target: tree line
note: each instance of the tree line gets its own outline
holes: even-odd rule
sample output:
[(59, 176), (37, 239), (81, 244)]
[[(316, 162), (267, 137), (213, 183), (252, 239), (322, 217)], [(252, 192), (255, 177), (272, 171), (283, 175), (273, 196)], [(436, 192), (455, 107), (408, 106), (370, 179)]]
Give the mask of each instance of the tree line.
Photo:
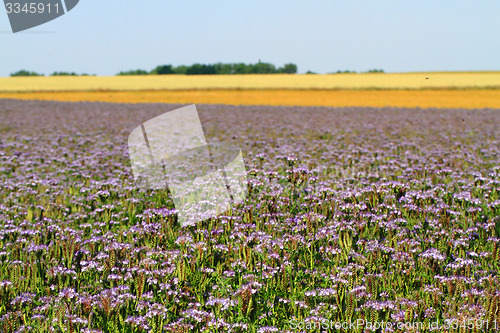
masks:
[(286, 64), (282, 67), (277, 67), (269, 63), (258, 62), (257, 64), (232, 63), (201, 64), (197, 63), (190, 66), (181, 65), (175, 67), (171, 65), (160, 65), (150, 71), (139, 69), (135, 70), (123, 71), (116, 75), (167, 75), (171, 74), (192, 75), (210, 75), (223, 74), (227, 75), (236, 74), (275, 74), (280, 73), (293, 74), (297, 73), (297, 66), (292, 63)]
[[(227, 75), (234, 74), (276, 74), (280, 73), (293, 74), (297, 73), (297, 66), (292, 63), (286, 64), (282, 67), (277, 67), (269, 63), (259, 62), (255, 64), (233, 63), (199, 64), (197, 63), (190, 66), (181, 65), (175, 67), (171, 65), (160, 65), (150, 71), (139, 69), (119, 72), (117, 75), (167, 75), (171, 74), (190, 75), (208, 75), (223, 74)], [(36, 72), (24, 70), (20, 70), (9, 75), (13, 77), (18, 76), (45, 76)], [(95, 76), (95, 74), (78, 74), (74, 72), (61, 72), (56, 71), (49, 76)], [(383, 69), (372, 69), (363, 73), (384, 73)], [(333, 74), (356, 73), (356, 71), (351, 71), (347, 70), (339, 71), (327, 74)], [(310, 70), (305, 74), (317, 74)]]
[[(24, 70), (20, 70), (18, 71), (10, 74), (11, 77), (24, 76), (44, 76), (46, 75), (42, 74), (32, 71)], [(74, 72), (60, 72), (56, 71), (49, 75), (52, 76), (95, 76), (95, 74), (89, 75), (91, 74), (81, 73), (83, 74), (78, 74)]]

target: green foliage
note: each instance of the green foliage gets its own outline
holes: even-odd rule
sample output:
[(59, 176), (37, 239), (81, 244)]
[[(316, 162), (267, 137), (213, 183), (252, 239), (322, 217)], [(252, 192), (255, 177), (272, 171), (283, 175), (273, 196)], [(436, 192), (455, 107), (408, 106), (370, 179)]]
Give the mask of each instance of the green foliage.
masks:
[(175, 74), (174, 70), (172, 69), (172, 65), (162, 65), (158, 66), (150, 72), (150, 74), (157, 75), (162, 75)]
[(52, 76), (76, 76), (79, 75), (74, 72), (58, 72), (56, 71), (49, 75)]
[(182, 66), (178, 66), (174, 68), (173, 69), (175, 74), (183, 75), (187, 74), (187, 72), (189, 68), (189, 66), (181, 65)]
[(349, 73), (353, 74), (357, 72), (355, 71), (345, 70), (343, 71), (339, 70), (333, 73), (328, 73), (331, 74), (351, 74)]
[(217, 74), (214, 66), (213, 65), (195, 64), (187, 68), (186, 75), (210, 75)]
[[(356, 71), (344, 70), (338, 70), (338, 71), (331, 73), (328, 74), (353, 74), (357, 73)], [(364, 73), (385, 73), (383, 69), (371, 69)]]
[(117, 75), (148, 75), (149, 73), (148, 71), (140, 69), (136, 69), (138, 70), (123, 71), (118, 73)]
[[(58, 72), (56, 71), (49, 75), (52, 76), (88, 76), (90, 75), (86, 73), (78, 74), (74, 72)], [(95, 74), (93, 74), (89, 76), (95, 76)]]
[(297, 73), (297, 67), (295, 64), (289, 63), (290, 64), (285, 64), (284, 67), (278, 69), (278, 72), (283, 73), (292, 74)]
[(292, 74), (297, 73), (297, 66), (292, 63), (285, 64), (283, 67), (277, 68), (272, 64), (268, 63), (259, 62), (255, 64), (235, 63), (222, 63), (221, 62), (214, 64), (204, 64), (196, 63), (190, 66), (182, 65), (175, 67), (171, 65), (161, 65), (150, 71), (140, 70), (122, 71), (116, 75), (145, 75), (149, 74), (154, 75), (166, 75), (170, 74), (191, 75), (211, 75), (218, 74), (222, 75), (241, 74), (268, 74), (285, 73)]
[(235, 74), (235, 72), (233, 64), (224, 63), (220, 63), (220, 62), (213, 65), (217, 74), (227, 75), (231, 74)]
[(25, 70), (20, 70), (16, 72), (10, 74), (11, 77), (26, 76), (43, 76), (45, 75), (41, 74), (38, 73)]
[(278, 71), (275, 67), (275, 66), (269, 63), (262, 63), (260, 62), (254, 65), (249, 65), (250, 71), (250, 73), (255, 74), (266, 74), (277, 73)]

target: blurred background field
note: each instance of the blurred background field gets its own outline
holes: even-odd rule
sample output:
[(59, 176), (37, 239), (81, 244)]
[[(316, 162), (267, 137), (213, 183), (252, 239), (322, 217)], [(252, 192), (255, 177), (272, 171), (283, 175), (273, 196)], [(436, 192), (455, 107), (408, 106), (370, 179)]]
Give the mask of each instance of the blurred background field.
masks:
[(20, 77), (0, 78), (0, 92), (69, 91), (94, 91), (98, 90), (123, 91), (152, 90), (233, 89), (434, 89), (438, 88), (457, 89), (500, 88), (500, 72), (433, 72), (431, 73), (387, 73), (331, 74), (317, 75), (313, 74), (291, 75), (287, 74), (227, 75), (158, 75), (136, 76), (112, 76), (106, 77), (82, 76)]
[(93, 101), (127, 103), (197, 103), (243, 105), (331, 106), (415, 107), (428, 108), (500, 108), (500, 72), (433, 72), (431, 73), (383, 73), (308, 75), (275, 74), (271, 75), (163, 75), (103, 77), (87, 76), (17, 77), (0, 78), (0, 98), (7, 98), (36, 100), (75, 101)]
[(453, 108), (475, 109), (488, 108), (500, 108), (500, 89), (443, 90), (303, 90), (219, 90), (133, 91), (87, 91), (8, 93), (0, 93), (0, 98), (8, 98), (30, 100), (42, 100), (69, 101), (73, 102), (84, 101), (118, 103), (179, 103), (245, 105), (317, 106), (344, 107), (354, 106), (387, 107)]

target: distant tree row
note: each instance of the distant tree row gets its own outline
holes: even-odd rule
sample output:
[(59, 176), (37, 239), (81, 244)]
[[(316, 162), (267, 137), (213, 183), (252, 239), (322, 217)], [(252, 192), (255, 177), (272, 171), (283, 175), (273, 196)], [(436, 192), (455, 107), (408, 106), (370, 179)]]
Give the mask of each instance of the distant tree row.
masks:
[[(175, 67), (171, 65), (160, 65), (150, 71), (139, 69), (127, 71), (122, 71), (116, 75), (164, 75), (173, 74), (192, 75), (215, 74), (269, 74), (282, 73), (293, 74), (297, 73), (297, 66), (292, 63), (286, 64), (282, 67), (277, 68), (273, 65), (269, 63), (262, 63), (260, 62), (255, 64), (233, 63), (199, 64), (194, 64), (190, 66), (183, 65)], [(21, 70), (10, 74), (11, 77), (20, 76), (44, 76), (44, 74), (25, 70)], [(50, 76), (89, 76), (89, 73), (78, 74), (74, 72), (56, 72), (51, 73)], [(356, 71), (351, 71), (347, 70), (341, 71), (339, 70), (328, 74), (356, 73)], [(384, 73), (383, 69), (369, 69), (366, 73)], [(317, 74), (308, 70), (306, 74)], [(91, 74), (93, 77), (95, 74)]]
[(226, 74), (268, 74), (283, 73), (292, 74), (297, 73), (297, 66), (291, 63), (286, 64), (282, 67), (276, 68), (273, 64), (260, 62), (255, 64), (233, 63), (200, 64), (197, 63), (190, 66), (183, 65), (175, 67), (171, 65), (161, 65), (148, 72), (148, 71), (140, 69), (120, 72), (116, 75), (165, 75), (172, 74), (195, 75)]
[(52, 76), (96, 76), (94, 75), (90, 75), (86, 73), (78, 74), (74, 72), (55, 72), (49, 75)]
[[(46, 75), (35, 72), (25, 70), (21, 70), (10, 74), (11, 77), (22, 76), (44, 76)], [(52, 76), (88, 76), (90, 75), (85, 73), (81, 74), (77, 74), (74, 72), (58, 72), (56, 71), (49, 75)]]
[(11, 77), (20, 76), (43, 76), (45, 75), (34, 72), (25, 70), (20, 70), (18, 71), (10, 74)]
[[(345, 71), (338, 70), (338, 71), (330, 73), (327, 74), (341, 74), (352, 73), (354, 74), (358, 72), (354, 71), (344, 70)], [(385, 73), (384, 70), (380, 69), (371, 69), (365, 72), (363, 73)]]

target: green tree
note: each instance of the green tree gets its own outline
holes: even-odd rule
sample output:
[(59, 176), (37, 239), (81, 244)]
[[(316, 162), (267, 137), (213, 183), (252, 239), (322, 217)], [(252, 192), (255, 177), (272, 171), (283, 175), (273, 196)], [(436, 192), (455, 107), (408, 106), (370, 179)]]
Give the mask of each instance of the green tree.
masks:
[(175, 74), (180, 74), (184, 75), (186, 74), (189, 67), (184, 65), (179, 65), (181, 66), (178, 66), (173, 69)]
[(135, 70), (125, 71), (122, 71), (117, 74), (118, 76), (125, 75), (146, 75), (150, 74), (145, 70), (139, 69)]
[(56, 71), (49, 75), (52, 76), (76, 76), (78, 75), (74, 72), (58, 72)]
[(11, 77), (22, 76), (43, 76), (45, 75), (41, 74), (38, 73), (25, 70), (20, 70), (16, 72), (10, 74)]
[(216, 74), (220, 74), (225, 75), (234, 74), (234, 68), (233, 64), (227, 63), (220, 63), (220, 62), (213, 65), (215, 69), (216, 73)]
[(297, 66), (294, 64), (292, 63), (288, 63), (290, 64), (285, 64), (283, 67), (278, 69), (278, 72), (283, 73), (293, 74), (297, 73)]
[(250, 69), (246, 64), (242, 63), (236, 63), (234, 64), (233, 65), (233, 70), (234, 74), (246, 74), (250, 73)]
[(216, 74), (216, 71), (214, 66), (212, 65), (198, 64), (194, 64), (188, 68), (186, 72), (187, 75), (205, 75)]
[(350, 73), (354, 74), (357, 72), (355, 71), (345, 70), (343, 71), (339, 70), (333, 73), (327, 73), (330, 74), (350, 74)]
[(162, 75), (175, 74), (174, 69), (173, 71), (172, 65), (162, 65), (158, 66), (150, 72), (150, 74), (157, 75)]
[(254, 65), (248, 65), (250, 74), (251, 73), (260, 74), (269, 74), (276, 73), (277, 71), (274, 65), (273, 65), (269, 63), (264, 63), (260, 62)]

